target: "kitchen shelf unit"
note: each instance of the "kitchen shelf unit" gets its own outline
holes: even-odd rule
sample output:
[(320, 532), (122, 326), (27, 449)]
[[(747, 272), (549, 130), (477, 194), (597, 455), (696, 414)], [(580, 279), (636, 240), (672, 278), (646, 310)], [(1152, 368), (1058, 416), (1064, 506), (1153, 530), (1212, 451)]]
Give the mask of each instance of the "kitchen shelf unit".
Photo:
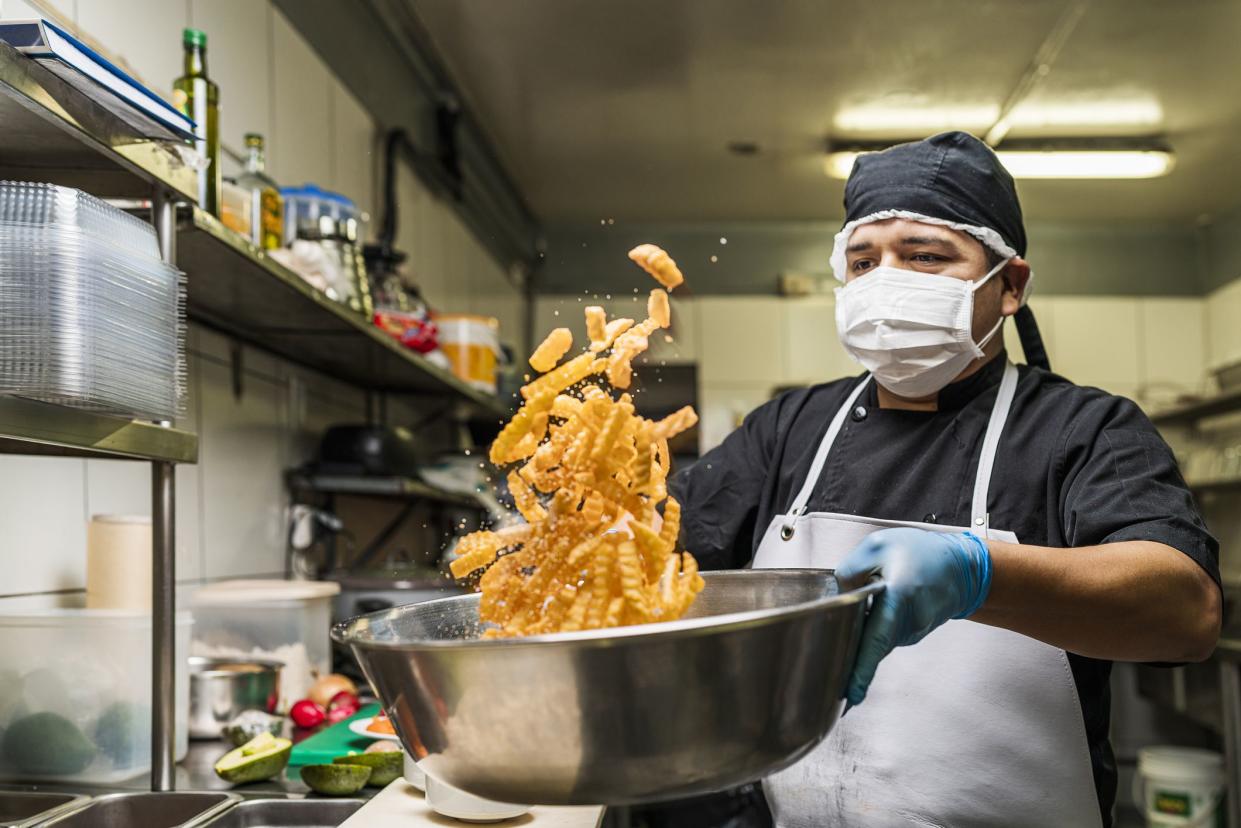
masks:
[(401, 476), (373, 476), (318, 473), (311, 473), (295, 470), (285, 475), (289, 488), (295, 492), (306, 492), (335, 495), (346, 495), (429, 501), (468, 508), (480, 508), (479, 500), (470, 496), (440, 489), (413, 478)]
[(369, 319), (331, 299), (210, 214), (196, 207), (178, 223), (178, 265), (188, 272), (188, 311), (190, 318), (268, 352), (371, 391), (430, 396), (456, 402), (458, 418), (501, 419), (511, 412), (496, 396), (477, 390), (379, 330)]
[(1192, 425), (1202, 420), (1212, 417), (1241, 412), (1241, 390), (1235, 390), (1204, 399), (1172, 407), (1152, 414), (1150, 419), (1158, 427)]
[[(142, 138), (104, 106), (86, 96), (46, 68), (0, 42), (0, 179), (46, 182), (77, 188), (101, 197), (150, 199), (162, 257), (175, 263), (175, 204), (196, 194), (196, 177), (175, 145)], [(151, 462), (153, 550), (152, 581), (152, 736), (151, 789), (170, 790), (173, 786), (174, 742), (175, 496), (175, 464), (197, 462), (197, 436), (165, 425), (107, 416), (73, 408), (7, 397), (0, 399), (0, 451), (25, 454), (123, 459)]]

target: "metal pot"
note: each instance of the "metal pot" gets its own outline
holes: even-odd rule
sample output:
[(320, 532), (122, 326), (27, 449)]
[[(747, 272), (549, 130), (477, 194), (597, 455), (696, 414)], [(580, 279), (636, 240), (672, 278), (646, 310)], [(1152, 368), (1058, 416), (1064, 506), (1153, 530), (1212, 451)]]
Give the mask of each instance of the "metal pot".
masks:
[(869, 597), (883, 588), (881, 583), (842, 593), (832, 573), (820, 570), (749, 570), (703, 574), (707, 585), (685, 618), (672, 622), (513, 639), (479, 640), (478, 595), (453, 597), (382, 611), (335, 626), (333, 640), (349, 645), (387, 709), (407, 751), (429, 775), (486, 799), (556, 805), (598, 804), (619, 805), (688, 797), (753, 781), (792, 764), (824, 738), (842, 710), (841, 694), (854, 660)]
[(219, 739), (226, 724), (241, 712), (255, 709), (273, 713), (279, 698), (279, 679), (282, 663), (274, 660), (256, 659), (208, 658), (192, 656), (188, 659), (190, 675), (189, 737), (193, 739)]

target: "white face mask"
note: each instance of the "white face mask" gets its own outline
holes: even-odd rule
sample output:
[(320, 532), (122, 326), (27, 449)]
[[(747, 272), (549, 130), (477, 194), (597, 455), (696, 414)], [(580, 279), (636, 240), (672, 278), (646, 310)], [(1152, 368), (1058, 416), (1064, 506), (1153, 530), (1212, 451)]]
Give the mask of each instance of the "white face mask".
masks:
[(1003, 321), (1003, 315), (978, 344), (972, 338), (973, 294), (1009, 262), (1005, 259), (980, 280), (974, 281), (889, 267), (876, 267), (836, 290), (836, 320), (839, 339), (848, 353), (872, 373), (878, 383), (893, 393), (903, 397), (916, 398), (932, 395), (947, 385), (974, 360), (983, 356), (983, 347), (996, 335)]

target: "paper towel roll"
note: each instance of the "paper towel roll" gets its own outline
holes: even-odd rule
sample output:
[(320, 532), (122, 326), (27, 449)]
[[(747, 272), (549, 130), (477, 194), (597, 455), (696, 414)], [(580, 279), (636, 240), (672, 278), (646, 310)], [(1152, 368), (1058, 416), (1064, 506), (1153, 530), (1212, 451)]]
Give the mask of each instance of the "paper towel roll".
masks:
[(118, 515), (94, 515), (87, 526), (87, 545), (86, 607), (94, 609), (118, 609), (150, 611), (152, 587), (152, 523), (149, 517)]

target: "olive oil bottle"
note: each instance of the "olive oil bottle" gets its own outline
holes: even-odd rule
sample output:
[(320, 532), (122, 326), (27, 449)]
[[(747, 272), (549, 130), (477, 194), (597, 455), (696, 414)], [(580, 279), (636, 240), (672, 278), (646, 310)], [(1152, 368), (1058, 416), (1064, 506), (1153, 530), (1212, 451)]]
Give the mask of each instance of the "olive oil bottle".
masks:
[(245, 138), (247, 153), (244, 172), (237, 177), (237, 184), (250, 192), (251, 214), (249, 223), (253, 233), (253, 241), (264, 249), (274, 249), (283, 246), (283, 219), (282, 200), (277, 183), (265, 173), (264, 138), (256, 133), (246, 133)]
[(208, 165), (198, 173), (199, 206), (218, 217), (222, 174), (219, 156), (219, 90), (217, 84), (208, 79), (206, 61), (206, 34), (198, 29), (186, 28), (183, 33), (184, 57), (184, 74), (174, 82), (174, 105), (195, 123), (196, 149), (207, 159)]

